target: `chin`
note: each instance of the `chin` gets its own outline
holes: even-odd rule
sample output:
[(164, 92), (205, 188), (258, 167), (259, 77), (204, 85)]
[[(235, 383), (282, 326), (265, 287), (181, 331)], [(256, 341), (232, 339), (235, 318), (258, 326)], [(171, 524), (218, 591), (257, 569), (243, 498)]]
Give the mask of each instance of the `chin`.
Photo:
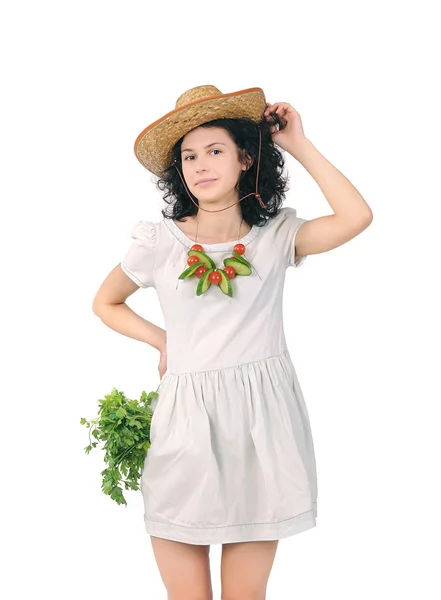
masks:
[(222, 190), (211, 188), (213, 189), (207, 189), (199, 188), (199, 186), (196, 186), (194, 194), (196, 198), (217, 199), (224, 196), (224, 194)]

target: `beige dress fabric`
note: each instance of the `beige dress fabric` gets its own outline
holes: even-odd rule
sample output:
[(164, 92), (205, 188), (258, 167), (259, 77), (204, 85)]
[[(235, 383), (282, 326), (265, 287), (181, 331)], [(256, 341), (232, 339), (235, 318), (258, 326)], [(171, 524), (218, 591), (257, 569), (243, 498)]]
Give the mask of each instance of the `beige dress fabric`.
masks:
[(142, 220), (136, 223), (132, 232), (133, 240), (121, 263), (122, 270), (141, 287), (154, 287), (163, 311), (167, 340), (167, 370), (158, 387), (159, 397), (152, 403), (151, 446), (146, 456), (141, 482), (145, 509), (144, 518), (146, 530), (151, 536), (200, 545), (281, 539), (315, 527), (317, 514), (317, 476), (313, 442), (307, 408), (285, 340), (282, 309), (284, 283), (287, 267), (300, 267), (307, 258), (293, 256), (296, 233), (305, 220), (297, 217), (295, 209), (283, 206), (278, 215), (261, 227), (254, 225), (247, 235), (234, 242), (201, 245), (219, 267), (239, 241), (246, 246), (245, 256), (254, 267), (251, 275), (232, 278), (233, 298), (226, 296), (213, 284), (204, 295), (196, 296), (197, 278), (177, 281), (179, 274), (186, 268), (187, 254), (193, 243), (170, 218), (155, 222)]

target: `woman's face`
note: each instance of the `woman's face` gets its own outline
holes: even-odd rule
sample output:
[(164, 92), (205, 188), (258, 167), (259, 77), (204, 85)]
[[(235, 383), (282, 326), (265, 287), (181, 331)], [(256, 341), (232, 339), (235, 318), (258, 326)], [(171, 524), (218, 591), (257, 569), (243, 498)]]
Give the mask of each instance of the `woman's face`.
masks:
[[(187, 185), (192, 194), (199, 200), (216, 201), (229, 198), (237, 194), (235, 187), (241, 173), (246, 167), (239, 162), (238, 148), (228, 132), (224, 128), (214, 127), (207, 128), (199, 127), (184, 135), (181, 147), (182, 171)], [(207, 183), (201, 183), (205, 179), (212, 180)]]

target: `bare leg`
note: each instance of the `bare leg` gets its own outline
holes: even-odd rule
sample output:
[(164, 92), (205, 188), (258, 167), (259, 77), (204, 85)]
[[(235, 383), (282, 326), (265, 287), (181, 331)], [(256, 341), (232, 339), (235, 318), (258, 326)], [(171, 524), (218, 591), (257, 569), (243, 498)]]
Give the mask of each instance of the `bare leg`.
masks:
[(222, 550), (221, 570), (222, 592), (222, 600), (265, 600), (267, 584), (274, 561), (278, 545), (278, 540), (247, 542), (224, 544)]
[(150, 536), (153, 550), (160, 574), (168, 594), (168, 600), (212, 600), (213, 596), (211, 580), (209, 554), (210, 546), (188, 544)]

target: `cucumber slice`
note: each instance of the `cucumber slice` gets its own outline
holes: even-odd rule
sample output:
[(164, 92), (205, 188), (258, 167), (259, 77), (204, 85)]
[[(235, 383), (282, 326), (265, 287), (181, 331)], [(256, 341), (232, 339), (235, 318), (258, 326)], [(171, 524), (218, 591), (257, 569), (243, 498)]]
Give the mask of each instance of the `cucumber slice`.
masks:
[(188, 252), (188, 256), (192, 256), (193, 255), (197, 256), (198, 260), (199, 261), (203, 263), (208, 268), (214, 269), (217, 267), (216, 266), (213, 260), (207, 255), (204, 252), (190, 249)]
[(250, 275), (251, 271), (251, 268), (247, 265), (235, 258), (228, 258), (224, 260), (225, 267), (226, 266), (232, 266), (235, 270), (238, 275)]
[(223, 269), (217, 269), (220, 274), (222, 279), (219, 285), (220, 288), (223, 293), (231, 297), (233, 296), (233, 292), (231, 283), (229, 278)]
[(248, 266), (251, 267), (250, 263), (241, 255), (233, 251), (233, 254), (237, 259), (241, 261)]
[(215, 269), (208, 269), (201, 277), (198, 283), (196, 292), (197, 296), (199, 296), (206, 292), (212, 284), (211, 283), (208, 278), (208, 275)]
[(184, 279), (193, 275), (197, 268), (201, 266), (205, 266), (204, 263), (200, 262), (196, 262), (185, 270), (183, 271), (179, 277), (179, 279)]

